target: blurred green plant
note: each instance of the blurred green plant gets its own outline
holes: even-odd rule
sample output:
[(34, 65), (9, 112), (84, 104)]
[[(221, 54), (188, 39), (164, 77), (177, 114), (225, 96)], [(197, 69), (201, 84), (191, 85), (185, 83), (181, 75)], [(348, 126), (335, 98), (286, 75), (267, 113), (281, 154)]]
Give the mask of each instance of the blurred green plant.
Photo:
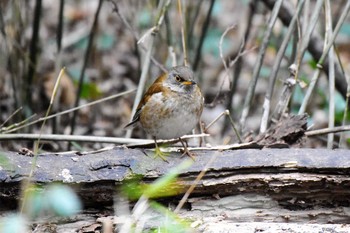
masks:
[[(133, 209), (132, 214), (130, 214), (124, 224), (120, 228), (121, 232), (133, 232), (137, 229), (140, 230), (140, 226), (143, 227), (142, 223), (152, 218), (156, 218), (158, 225), (148, 230), (142, 229), (142, 232), (166, 232), (170, 233), (185, 232), (190, 232), (194, 229), (190, 229), (190, 222), (181, 218), (173, 212), (155, 201), (149, 199), (172, 196), (177, 195), (184, 191), (184, 186), (179, 184), (177, 178), (181, 170), (188, 168), (193, 162), (192, 160), (185, 160), (185, 161), (170, 171), (162, 177), (150, 184), (141, 183), (141, 176), (134, 176), (123, 184), (121, 193), (130, 200), (138, 199), (138, 200)], [(160, 216), (150, 216), (148, 211), (157, 212)]]
[[(102, 96), (102, 94), (96, 83), (92, 82), (87, 74), (85, 74), (84, 82), (82, 85), (82, 89), (80, 95), (81, 98), (88, 99), (96, 99)], [(79, 69), (72, 68), (68, 68), (68, 72), (69, 74), (72, 78), (75, 85), (76, 87), (78, 84), (78, 82), (80, 75), (81, 70)]]
[(22, 214), (18, 213), (10, 215), (1, 219), (0, 222), (0, 232), (7, 233), (18, 233), (27, 232), (25, 229), (29, 222), (44, 216), (51, 216), (66, 217), (75, 215), (82, 209), (82, 205), (79, 199), (73, 190), (68, 186), (61, 184), (52, 184), (44, 187), (43, 185), (31, 184), (24, 190), (23, 197), (24, 205)]

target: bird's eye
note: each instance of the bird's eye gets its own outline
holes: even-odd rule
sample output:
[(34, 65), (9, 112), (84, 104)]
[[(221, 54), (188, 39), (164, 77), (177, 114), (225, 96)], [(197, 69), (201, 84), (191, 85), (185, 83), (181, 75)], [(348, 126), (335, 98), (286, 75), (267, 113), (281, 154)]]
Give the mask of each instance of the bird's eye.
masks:
[(181, 82), (182, 80), (182, 79), (178, 74), (177, 76), (176, 74), (175, 79), (177, 82)]

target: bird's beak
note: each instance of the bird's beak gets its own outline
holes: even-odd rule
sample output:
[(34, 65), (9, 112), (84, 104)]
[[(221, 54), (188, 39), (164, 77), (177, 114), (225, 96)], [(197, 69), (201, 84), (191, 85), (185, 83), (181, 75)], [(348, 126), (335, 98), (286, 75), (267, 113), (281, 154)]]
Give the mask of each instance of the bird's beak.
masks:
[(185, 81), (181, 83), (184, 85), (194, 85), (197, 83), (194, 81)]

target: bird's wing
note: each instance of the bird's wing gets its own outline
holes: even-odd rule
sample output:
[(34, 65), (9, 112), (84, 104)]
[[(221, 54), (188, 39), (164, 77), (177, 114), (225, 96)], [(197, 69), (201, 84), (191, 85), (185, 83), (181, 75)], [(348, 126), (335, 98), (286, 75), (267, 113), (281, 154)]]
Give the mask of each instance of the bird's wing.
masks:
[(134, 115), (131, 122), (126, 125), (125, 128), (130, 126), (133, 125), (139, 121), (142, 110), (145, 105), (152, 96), (153, 94), (161, 92), (165, 88), (162, 84), (162, 83), (166, 78), (166, 74), (163, 74), (155, 80), (153, 84), (152, 84), (144, 95), (138, 106)]

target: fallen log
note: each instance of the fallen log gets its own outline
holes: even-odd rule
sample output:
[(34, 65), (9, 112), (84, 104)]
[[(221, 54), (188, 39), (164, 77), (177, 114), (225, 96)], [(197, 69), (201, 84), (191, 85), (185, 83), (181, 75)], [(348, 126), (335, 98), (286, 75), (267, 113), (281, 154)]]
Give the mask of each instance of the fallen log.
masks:
[[(246, 149), (244, 150), (230, 150), (221, 152), (205, 151), (196, 151), (196, 160), (193, 165), (179, 174), (180, 182), (186, 185), (190, 185), (206, 165), (212, 156), (217, 156), (203, 178), (199, 183), (191, 196), (228, 196), (246, 193), (253, 193), (270, 196), (281, 205), (289, 209), (302, 209), (317, 205), (326, 206), (349, 205), (350, 195), (350, 153), (346, 150), (304, 149)], [(112, 203), (116, 188), (133, 175), (142, 175), (144, 182), (151, 182), (164, 175), (187, 158), (181, 157), (180, 153), (170, 153), (168, 163), (144, 154), (142, 150), (118, 147), (111, 150), (81, 155), (77, 153), (51, 154), (43, 154), (38, 156), (32, 181), (36, 183), (45, 184), (56, 182), (63, 182), (73, 186), (86, 206), (99, 206)], [(8, 159), (8, 164), (0, 169), (0, 199), (3, 207), (7, 205), (12, 209), (18, 201), (21, 182), (28, 177), (33, 163), (33, 158), (13, 152), (1, 152)]]

